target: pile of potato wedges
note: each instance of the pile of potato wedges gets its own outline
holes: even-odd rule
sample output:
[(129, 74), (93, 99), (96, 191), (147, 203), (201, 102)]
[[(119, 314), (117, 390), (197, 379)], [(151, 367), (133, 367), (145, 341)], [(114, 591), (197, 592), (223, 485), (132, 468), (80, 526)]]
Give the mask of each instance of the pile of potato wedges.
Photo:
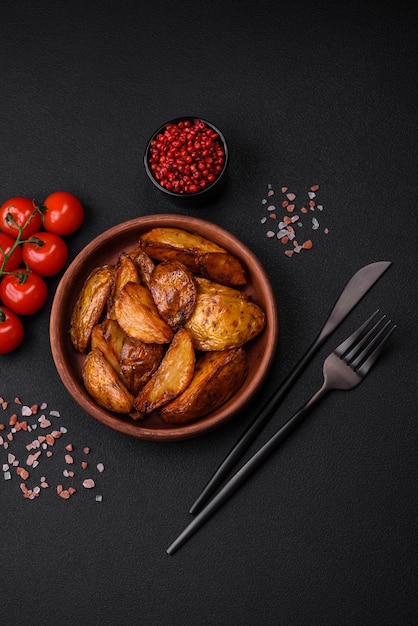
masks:
[(121, 252), (116, 265), (102, 265), (92, 270), (82, 287), (71, 315), (70, 338), (74, 349), (85, 356), (82, 368), (83, 383), (93, 399), (105, 409), (139, 419), (157, 413), (165, 422), (181, 424), (196, 420), (217, 409), (236, 393), (244, 382), (248, 367), (245, 345), (263, 331), (266, 323), (265, 313), (242, 289), (246, 283), (245, 270), (240, 262), (226, 250), (207, 239), (182, 228), (152, 228), (140, 236), (137, 246), (133, 250)]

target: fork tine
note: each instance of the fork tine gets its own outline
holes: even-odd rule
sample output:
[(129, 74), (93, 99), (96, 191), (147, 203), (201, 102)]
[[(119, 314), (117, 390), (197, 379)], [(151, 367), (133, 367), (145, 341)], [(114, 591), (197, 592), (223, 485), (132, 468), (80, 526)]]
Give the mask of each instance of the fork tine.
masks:
[(375, 318), (379, 311), (380, 310), (376, 310), (371, 316), (371, 317), (364, 322), (358, 329), (337, 347), (334, 351), (338, 356), (342, 358), (357, 342), (357, 341), (363, 334), (366, 329), (371, 323)]
[[(346, 363), (351, 365), (354, 370), (361, 363), (361, 355), (363, 355), (363, 361), (365, 357), (364, 355), (373, 341), (373, 337), (379, 335), (382, 331), (384, 327), (382, 329), (382, 324), (386, 318), (386, 315), (383, 315), (361, 338), (352, 348), (351, 350), (342, 357)], [(381, 330), (379, 332), (378, 330), (380, 326)], [(390, 323), (390, 319), (386, 324)], [(378, 331), (377, 335), (375, 333)]]
[[(371, 347), (370, 345), (367, 350), (362, 351), (366, 353), (366, 360), (357, 368), (357, 373), (364, 377), (369, 371), (376, 361), (389, 338), (397, 327), (395, 323), (380, 340), (378, 344), (377, 341), (382, 335), (384, 333), (391, 322), (390, 319), (383, 327), (376, 336), (373, 341)], [(370, 352), (370, 346), (372, 349), (371, 354)]]

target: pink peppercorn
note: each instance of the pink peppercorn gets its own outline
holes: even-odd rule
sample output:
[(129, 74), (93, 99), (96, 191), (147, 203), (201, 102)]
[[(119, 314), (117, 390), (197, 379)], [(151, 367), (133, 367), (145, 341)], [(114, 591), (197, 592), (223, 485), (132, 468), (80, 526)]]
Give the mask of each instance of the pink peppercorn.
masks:
[(204, 190), (213, 184), (224, 169), (226, 157), (224, 146), (218, 132), (204, 121), (197, 119), (190, 120), (186, 119), (166, 124), (163, 130), (151, 140), (148, 155), (148, 166), (155, 180), (168, 191), (180, 194), (193, 194)]

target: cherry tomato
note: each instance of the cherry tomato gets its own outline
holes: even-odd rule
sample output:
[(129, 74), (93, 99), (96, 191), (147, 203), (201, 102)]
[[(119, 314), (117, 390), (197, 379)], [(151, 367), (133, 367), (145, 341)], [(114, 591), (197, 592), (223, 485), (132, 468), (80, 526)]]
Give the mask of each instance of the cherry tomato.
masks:
[(6, 354), (16, 349), (22, 342), (24, 335), (24, 330), (23, 325), (18, 316), (12, 311), (2, 306), (0, 308), (0, 354)]
[(63, 239), (59, 236), (53, 233), (47, 232), (37, 232), (32, 237), (40, 241), (43, 245), (36, 242), (28, 242), (23, 245), (22, 259), (29, 269), (42, 276), (51, 276), (56, 274), (62, 270), (68, 258), (68, 249)]
[(44, 214), (44, 228), (48, 231), (63, 236), (68, 235), (76, 231), (82, 225), (84, 218), (84, 212), (81, 202), (75, 196), (68, 192), (62, 191), (58, 191), (49, 195), (44, 202), (44, 205), (47, 209)]
[(40, 230), (42, 224), (42, 220), (40, 212), (35, 210), (33, 201), (28, 198), (22, 197), (15, 197), (4, 202), (0, 208), (0, 229), (4, 232), (16, 238), (19, 232), (16, 225), (6, 218), (9, 213), (15, 222), (21, 229), (32, 214), (32, 216), (26, 227), (23, 229), (22, 238), (28, 239), (31, 235)]
[[(4, 261), (5, 255), (7, 255), (10, 251), (15, 242), (15, 241), (11, 236), (4, 233), (0, 231), (0, 268), (1, 270)], [(20, 246), (17, 246), (11, 255), (4, 267), (2, 270), (11, 271), (17, 268), (21, 263), (22, 259), (22, 255)]]
[(25, 269), (18, 269), (15, 274), (10, 274), (5, 276), (0, 284), (0, 299), (10, 310), (19, 315), (30, 315), (35, 313), (41, 309), (46, 301), (48, 293), (46, 284), (42, 277), (31, 271), (26, 274)]

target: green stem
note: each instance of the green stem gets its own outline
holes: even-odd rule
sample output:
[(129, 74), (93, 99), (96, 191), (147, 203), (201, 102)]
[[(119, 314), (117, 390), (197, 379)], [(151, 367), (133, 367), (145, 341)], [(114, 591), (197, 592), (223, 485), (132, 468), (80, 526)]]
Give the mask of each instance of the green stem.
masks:
[[(19, 226), (14, 219), (12, 214), (9, 212), (6, 217), (6, 221), (11, 223), (18, 229), (18, 233), (11, 248), (7, 254), (0, 246), (0, 252), (3, 256), (3, 260), (0, 267), (0, 278), (5, 275), (14, 275), (18, 277), (22, 275), (22, 272), (5, 271), (7, 263), (11, 256), (18, 246), (27, 243), (35, 243), (39, 246), (43, 246), (43, 242), (37, 238), (33, 237), (25, 240), (21, 238), (25, 230), (32, 220), (36, 213), (40, 213), (43, 217), (43, 208), (36, 205), (34, 201), (33, 202), (34, 209), (22, 226)], [(26, 278), (28, 274), (29, 269), (26, 265)]]

